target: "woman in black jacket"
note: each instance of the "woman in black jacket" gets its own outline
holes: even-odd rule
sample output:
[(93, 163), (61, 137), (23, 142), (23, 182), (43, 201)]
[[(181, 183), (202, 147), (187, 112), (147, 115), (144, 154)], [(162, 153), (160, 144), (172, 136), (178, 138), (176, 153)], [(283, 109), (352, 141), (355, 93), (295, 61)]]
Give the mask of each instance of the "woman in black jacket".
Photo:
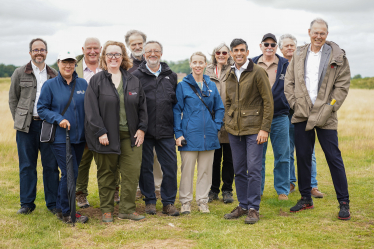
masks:
[(97, 165), (97, 173), (101, 210), (103, 214), (102, 222), (113, 222), (114, 196), (116, 187), (115, 174), (118, 166), (121, 174), (121, 190), (118, 219), (126, 219), (139, 220), (145, 218), (135, 213), (135, 196), (139, 179), (142, 156), (142, 145), (148, 122), (145, 94), (139, 81), (136, 77), (126, 71), (132, 67), (132, 63), (127, 55), (125, 45), (120, 42), (108, 41), (104, 46), (100, 60), (100, 66), (103, 70), (92, 77), (85, 98), (85, 108), (86, 118), (85, 123), (86, 139), (88, 147), (94, 154), (94, 158)]

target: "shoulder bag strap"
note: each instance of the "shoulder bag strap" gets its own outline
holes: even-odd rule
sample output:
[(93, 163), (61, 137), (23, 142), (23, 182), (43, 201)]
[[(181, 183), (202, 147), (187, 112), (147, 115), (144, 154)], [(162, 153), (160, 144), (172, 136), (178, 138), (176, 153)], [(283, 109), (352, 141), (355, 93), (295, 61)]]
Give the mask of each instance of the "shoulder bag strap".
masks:
[(194, 92), (205, 106), (208, 110), (211, 115), (211, 116), (214, 122), (214, 115), (210, 110), (206, 104), (198, 93), (195, 87), (188, 83), (188, 84)]
[(76, 83), (74, 79), (74, 81), (73, 84), (72, 89), (69, 100), (62, 113), (60, 114), (63, 116), (67, 110), (72, 100), (75, 88)]

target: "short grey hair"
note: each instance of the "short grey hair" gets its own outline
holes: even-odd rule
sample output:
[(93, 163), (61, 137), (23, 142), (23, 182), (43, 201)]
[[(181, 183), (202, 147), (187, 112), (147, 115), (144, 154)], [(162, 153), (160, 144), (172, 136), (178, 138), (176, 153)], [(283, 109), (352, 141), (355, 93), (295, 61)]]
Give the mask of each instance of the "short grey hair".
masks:
[(310, 25), (310, 31), (312, 28), (313, 24), (317, 22), (317, 23), (321, 23), (326, 25), (327, 29), (328, 32), (328, 23), (324, 20), (321, 18), (317, 18), (313, 20)]
[(217, 61), (215, 57), (215, 52), (220, 50), (221, 48), (226, 47), (228, 51), (229, 57), (227, 62), (230, 66), (231, 65), (233, 64), (233, 60), (230, 54), (230, 50), (229, 46), (224, 43), (219, 44), (217, 47), (215, 47), (211, 55), (211, 61), (213, 65), (217, 65)]
[(101, 44), (99, 39), (95, 37), (89, 37), (87, 38), (86, 39), (83, 45), (84, 49), (86, 47), (86, 43), (89, 41), (94, 41), (98, 43), (101, 48)]
[(161, 53), (163, 53), (163, 47), (161, 43), (157, 41), (152, 40), (147, 42), (144, 44), (144, 50), (146, 46), (146, 45), (155, 43), (159, 45), (161, 49)]
[(143, 40), (143, 43), (145, 43), (147, 39), (147, 37), (143, 32), (136, 30), (131, 30), (127, 32), (125, 36), (125, 42), (128, 47), (129, 47), (130, 43), (129, 45), (129, 38), (133, 35), (138, 35), (142, 36)]
[(44, 40), (40, 38), (35, 38), (34, 40), (33, 38), (29, 44), (29, 49), (30, 53), (32, 50), (32, 46), (34, 42), (39, 41), (43, 42), (45, 46), (47, 51), (48, 51), (47, 44), (48, 43)]
[(288, 38), (294, 41), (295, 42), (295, 46), (297, 46), (297, 40), (293, 35), (289, 34), (286, 34), (282, 35), (279, 39), (279, 48), (282, 49), (283, 45), (283, 40)]

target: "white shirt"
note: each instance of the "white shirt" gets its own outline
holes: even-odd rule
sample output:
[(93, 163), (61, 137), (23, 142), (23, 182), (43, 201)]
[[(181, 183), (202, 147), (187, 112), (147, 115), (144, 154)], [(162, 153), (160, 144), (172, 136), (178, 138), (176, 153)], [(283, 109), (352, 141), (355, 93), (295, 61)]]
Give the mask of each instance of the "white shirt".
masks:
[(314, 105), (315, 102), (318, 94), (319, 70), (323, 46), (321, 48), (319, 52), (315, 53), (311, 50), (311, 44), (308, 49), (309, 53), (305, 75), (305, 83), (311, 100)]
[(37, 82), (37, 89), (36, 96), (33, 109), (33, 116), (38, 116), (37, 109), (37, 105), (42, 87), (44, 83), (47, 79), (46, 64), (43, 69), (43, 70), (40, 71), (38, 67), (34, 65), (33, 61), (31, 64), (33, 69), (33, 72), (36, 78)]
[(236, 65), (235, 64), (231, 67), (234, 68), (235, 68), (235, 73), (237, 77), (238, 83), (240, 79), (240, 77), (242, 72), (247, 69), (249, 62), (248, 58), (246, 62), (246, 63), (242, 65), (240, 69), (237, 69)]
[(91, 71), (87, 66), (85, 62), (85, 60), (83, 57), (83, 76), (84, 78), (87, 82), (89, 85), (90, 80), (92, 77), (92, 76), (101, 71), (102, 71), (102, 69), (98, 67), (96, 68), (96, 72)]

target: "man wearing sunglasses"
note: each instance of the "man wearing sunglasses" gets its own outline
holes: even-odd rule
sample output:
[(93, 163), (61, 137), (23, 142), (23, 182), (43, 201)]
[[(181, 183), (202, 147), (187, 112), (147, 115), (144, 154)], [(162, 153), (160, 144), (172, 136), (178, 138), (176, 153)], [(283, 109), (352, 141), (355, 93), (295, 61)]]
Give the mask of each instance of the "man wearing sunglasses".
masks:
[(9, 106), (14, 122), (14, 127), (17, 131), (16, 136), (16, 140), (19, 160), (20, 194), (21, 207), (17, 213), (20, 214), (30, 214), (36, 207), (34, 203), (37, 191), (37, 166), (38, 152), (40, 151), (43, 170), (43, 180), (46, 206), (52, 213), (56, 213), (56, 201), (58, 192), (59, 174), (58, 166), (49, 144), (40, 142), (40, 134), (42, 123), (37, 111), (37, 105), (41, 91), (44, 82), (58, 75), (57, 71), (45, 64), (45, 60), (47, 55), (47, 44), (42, 38), (36, 38), (31, 41), (29, 45), (29, 53), (31, 57), (31, 61), (25, 65), (16, 69), (11, 78), (11, 84), (9, 92)]
[(137, 70), (132, 73), (139, 79), (143, 87), (146, 97), (148, 117), (148, 126), (143, 145), (142, 163), (139, 184), (140, 189), (145, 198), (144, 199), (146, 205), (145, 210), (147, 214), (156, 215), (156, 199), (153, 168), (154, 162), (154, 147), (163, 173), (161, 187), (161, 200), (163, 204), (163, 213), (172, 216), (178, 216), (179, 212), (174, 206), (177, 190), (177, 159), (174, 136), (174, 120), (173, 107), (177, 102), (176, 97), (177, 75), (171, 70), (167, 64), (161, 61), (163, 50), (161, 43), (157, 41), (148, 41), (144, 46), (144, 56), (145, 60), (139, 66)]
[(350, 67), (345, 52), (334, 42), (326, 41), (328, 34), (328, 23), (322, 19), (318, 18), (311, 22), (308, 32), (312, 43), (297, 48), (286, 74), (285, 87), (285, 95), (290, 106), (295, 111), (291, 121), (294, 125), (296, 154), (297, 158), (298, 178), (298, 184), (301, 198), (289, 212), (297, 212), (306, 209), (314, 208), (313, 201), (311, 197), (311, 180), (312, 154), (315, 143), (315, 133), (317, 133), (318, 139), (327, 160), (340, 208), (338, 219), (347, 220), (351, 219), (350, 212), (348, 187), (344, 164), (338, 145), (338, 135), (337, 131), (338, 121), (337, 112), (347, 96), (350, 84)]
[[(289, 107), (284, 94), (284, 80), (288, 64), (288, 60), (276, 54), (278, 46), (276, 37), (272, 33), (268, 33), (263, 36), (260, 47), (262, 54), (253, 58), (253, 61), (265, 70), (268, 75), (273, 97), (274, 105), (274, 112), (271, 127), (271, 131), (269, 135), (271, 140), (274, 154), (274, 186), (280, 200), (288, 200), (289, 189), (289, 122), (288, 117), (289, 111)], [(265, 142), (263, 147), (262, 170), (261, 175), (262, 173), (261, 195), (263, 194), (265, 183), (265, 166), (267, 146), (268, 142)]]

